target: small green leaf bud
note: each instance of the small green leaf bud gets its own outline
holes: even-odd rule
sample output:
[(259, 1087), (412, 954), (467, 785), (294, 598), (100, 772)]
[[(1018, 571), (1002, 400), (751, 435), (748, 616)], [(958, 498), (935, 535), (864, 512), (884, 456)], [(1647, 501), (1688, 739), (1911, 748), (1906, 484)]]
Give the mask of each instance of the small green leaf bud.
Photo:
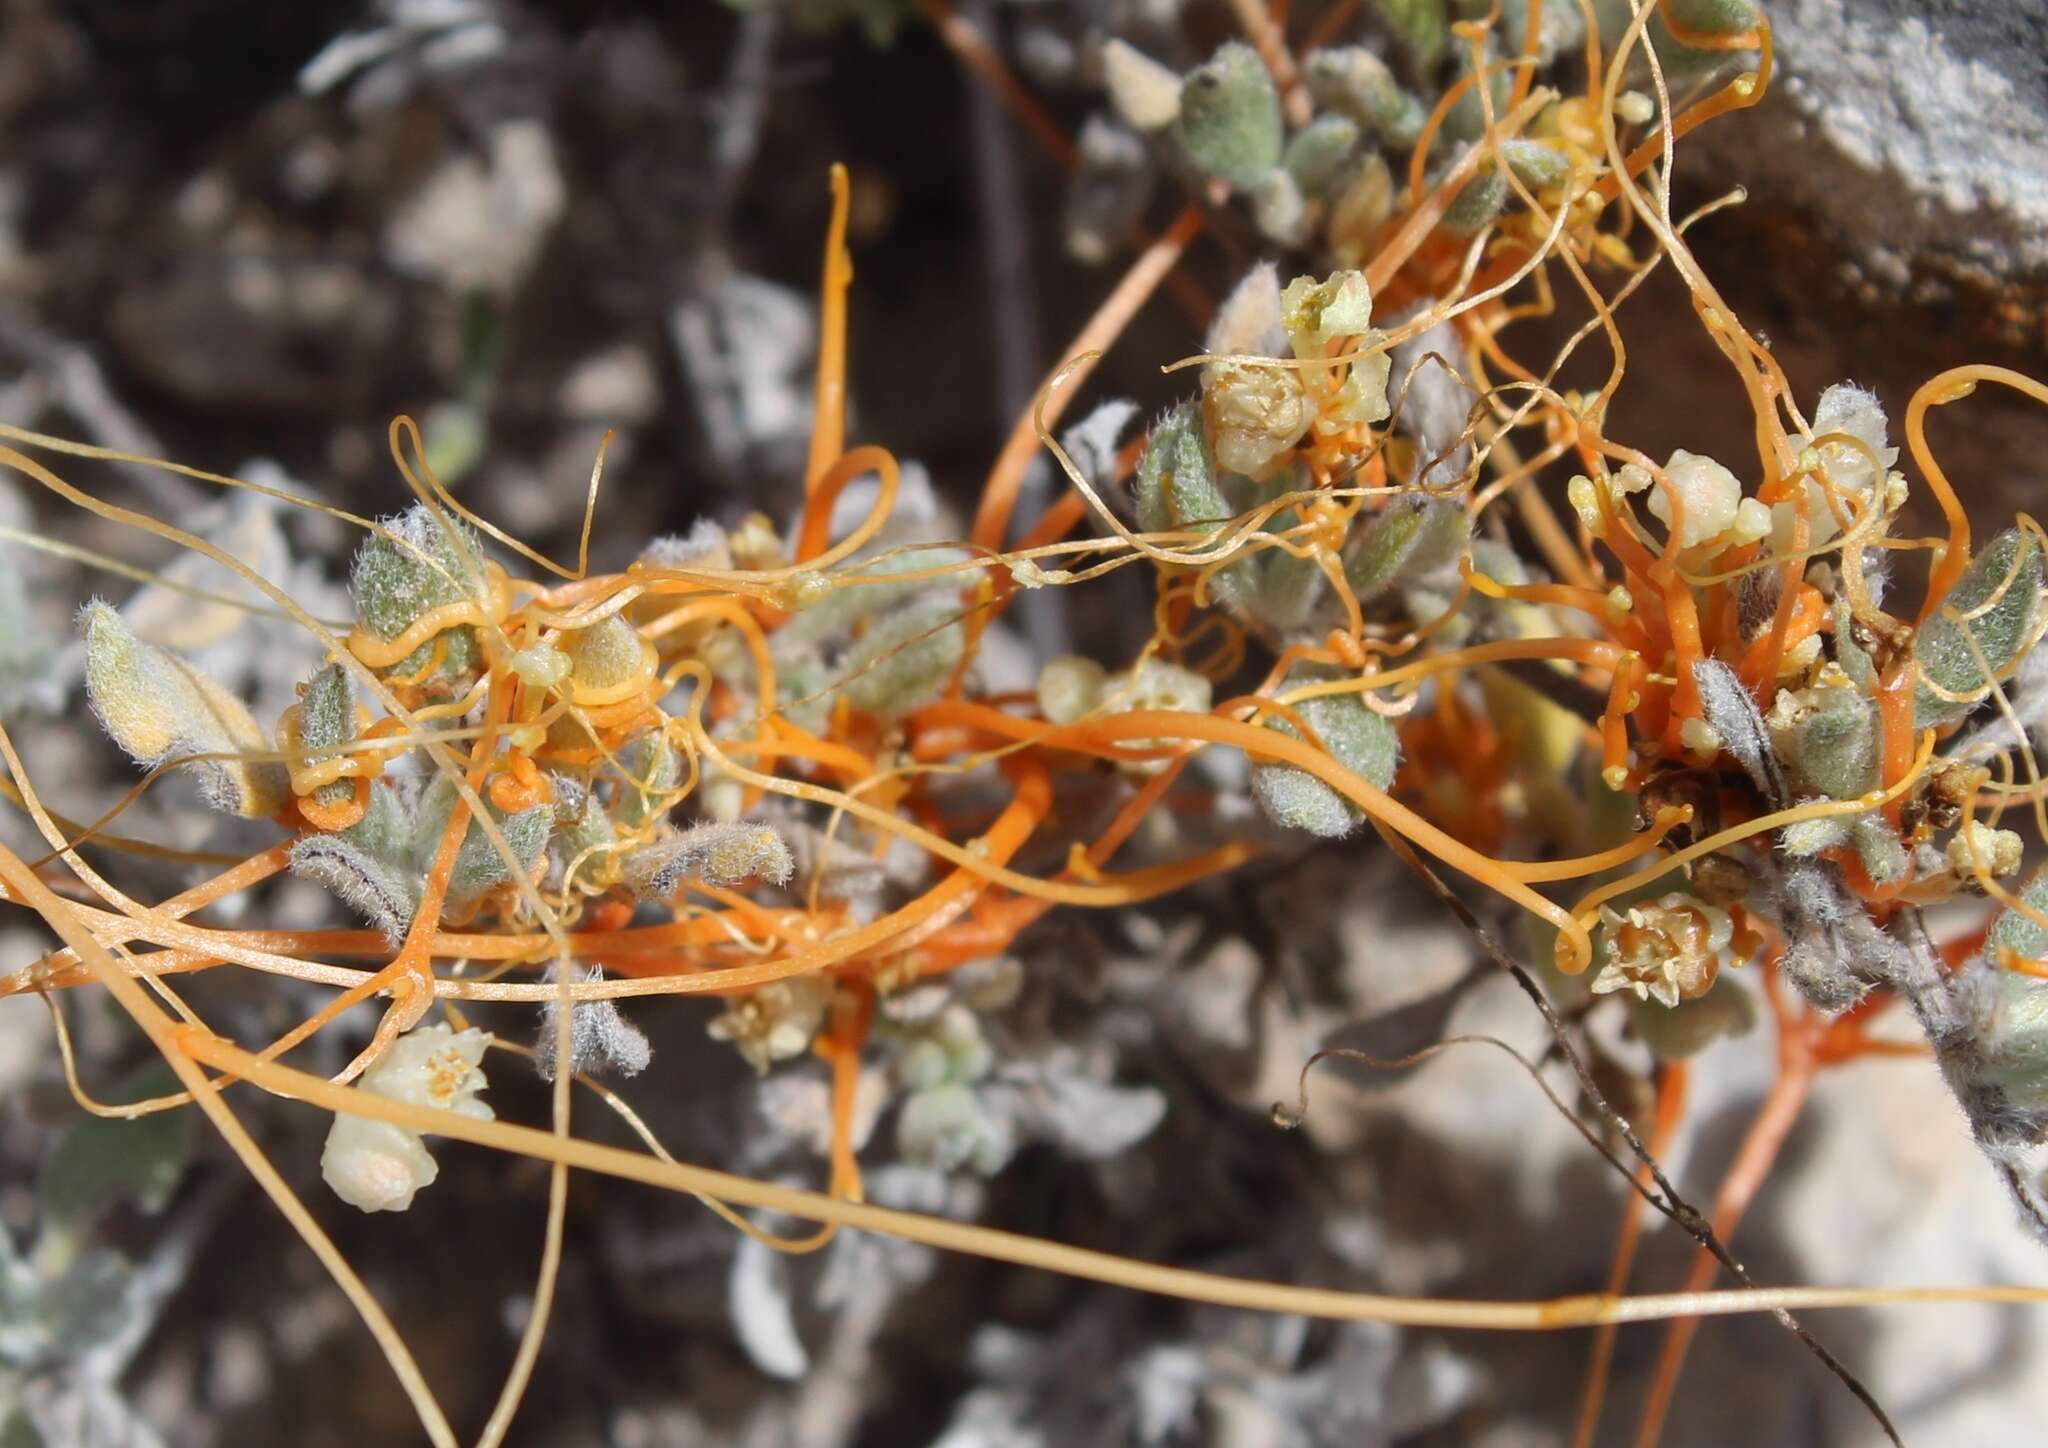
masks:
[[(496, 847), (473, 819), (456, 857), (447, 892), (448, 903), (459, 908), (491, 889), (511, 882), (515, 877)], [(491, 811), (518, 865), (520, 876), (528, 876), (544, 852), (553, 822), (551, 805), (537, 805), (506, 817)]]
[[(1447, 112), (1442, 127), (1442, 135), (1449, 141), (1475, 141), (1484, 135), (1486, 111), (1478, 83), (1467, 87)], [(1488, 64), (1487, 78), (1484, 83), (1490, 96), (1491, 109), (1497, 124), (1506, 111), (1513, 84), (1513, 72), (1498, 65), (1498, 50), (1489, 40), (1485, 57)], [(1469, 49), (1460, 45), (1452, 76), (1453, 83), (1471, 73), (1472, 57)]]
[[(510, 882), (514, 877), (491, 840), (471, 817), (458, 850), (445, 896), (451, 908), (466, 905), (488, 890)], [(436, 775), (423, 793), (415, 815), (409, 854), (412, 868), (423, 875), (432, 868), (459, 791), (448, 775)], [(545, 803), (506, 817), (493, 808), (490, 813), (512, 850), (522, 875), (530, 874), (545, 849), (553, 824), (553, 806)]]
[(414, 826), (412, 815), (397, 791), (384, 781), (373, 781), (364, 817), (342, 832), (342, 837), (371, 855), (383, 861), (409, 863)]
[[(1398, 759), (1398, 739), (1392, 722), (1368, 708), (1356, 693), (1313, 698), (1296, 707), (1332, 758), (1382, 791), (1391, 783)], [(1329, 839), (1348, 835), (1364, 816), (1348, 800), (1322, 781), (1293, 765), (1255, 764), (1250, 777), (1254, 796), (1272, 821)], [(1291, 737), (1300, 737), (1288, 720), (1274, 717), (1267, 725)], [(1325, 677), (1319, 673), (1308, 673), (1307, 678)]]
[(2009, 1104), (2030, 1111), (2048, 1110), (2048, 982), (2015, 972), (2000, 972), (1993, 986), (1994, 1007), (1983, 1047), (1986, 1058), (1982, 1074), (1982, 1082), (2003, 1092)]
[(1348, 115), (1332, 112), (1319, 116), (1291, 138), (1284, 153), (1283, 164), (1304, 194), (1319, 197), (1331, 184), (1358, 147), (1361, 135), (1360, 125)]
[[(889, 609), (953, 585), (942, 579), (922, 578), (863, 583), (857, 586), (831, 587), (822, 574), (813, 574), (824, 587), (820, 595), (774, 633), (772, 644), (778, 648), (848, 637), (859, 625)], [(859, 571), (866, 578), (959, 569), (977, 560), (964, 548), (916, 547), (861, 563)]]
[(1501, 156), (1515, 176), (1533, 192), (1561, 185), (1570, 175), (1570, 159), (1561, 149), (1543, 142), (1518, 138), (1504, 141), (1501, 146)]
[(1284, 134), (1278, 95), (1267, 70), (1255, 51), (1240, 42), (1229, 42), (1187, 76), (1181, 86), (1178, 133), (1184, 153), (1195, 169), (1238, 188), (1247, 188), (1281, 161)]
[(663, 731), (649, 731), (632, 737), (618, 751), (618, 761), (626, 776), (626, 781), (620, 785), (614, 811), (618, 822), (629, 830), (637, 829), (656, 812), (667, 809), (682, 780), (683, 764)]
[(1835, 799), (1856, 799), (1875, 787), (1879, 750), (1878, 720), (1874, 704), (1842, 677), (1840, 684), (1822, 684), (1796, 691), (1780, 691), (1766, 721), (1775, 753), (1785, 762), (1797, 780), (1819, 793)]
[(374, 533), (359, 550), (352, 566), (351, 583), (359, 617), (366, 629), (386, 640), (398, 637), (423, 613), (471, 597), (479, 556), (474, 539), (457, 537), (423, 503), (381, 522), (390, 537)]
[(1471, 520), (1462, 504), (1453, 500), (1409, 495), (1392, 499), (1365, 524), (1356, 550), (1346, 564), (1346, 576), (1361, 603), (1413, 579), (1449, 566), (1463, 553), (1471, 537)]
[[(298, 719), (299, 744), (309, 761), (321, 760), (334, 747), (351, 741), (358, 733), (353, 677), (343, 665), (334, 661), (314, 673), (302, 690)], [(353, 797), (355, 786), (352, 780), (338, 779), (318, 788), (313, 794), (322, 804), (335, 805)]]
[[(1322, 593), (1326, 577), (1313, 557), (1299, 557), (1280, 548), (1272, 548), (1256, 561), (1253, 584), (1243, 602), (1265, 622), (1276, 629), (1287, 630), (1299, 627), (1306, 622)], [(1283, 531), (1299, 522), (1293, 509), (1276, 516), (1270, 526), (1273, 531)]]
[(1785, 827), (1779, 832), (1778, 847), (1784, 854), (1794, 857), (1810, 856), (1847, 845), (1850, 839), (1848, 822), (1839, 815), (1799, 821)]
[[(630, 1077), (645, 1069), (651, 1060), (651, 1047), (644, 1033), (624, 1019), (615, 1000), (594, 1000), (571, 1005), (569, 1061), (572, 1074), (587, 1074), (609, 1069)], [(534, 1041), (534, 1065), (541, 1079), (552, 1082), (556, 1077), (558, 1004), (550, 999), (541, 1005), (541, 1024)], [(586, 983), (603, 980), (601, 966), (579, 973)], [(551, 966), (545, 978), (555, 980), (559, 966)]]
[[(592, 851), (600, 851), (618, 838), (611, 819), (594, 792), (585, 792), (577, 809), (566, 821), (557, 813), (558, 830), (552, 844), (565, 865)], [(595, 860), (586, 860), (582, 868), (586, 876), (597, 866)], [(558, 782), (558, 799), (562, 791)]]
[(1873, 813), (1856, 816), (1850, 822), (1850, 838), (1871, 880), (1878, 885), (1888, 885), (1903, 877), (1908, 867), (1908, 856), (1898, 834), (1880, 815)]
[[(2000, 912), (1986, 939), (1987, 953), (2008, 949), (2024, 959), (2041, 959), (2048, 956), (2048, 933), (2021, 911), (2009, 909)], [(2021, 901), (2034, 910), (2048, 913), (2048, 866), (2044, 866), (2033, 875), (2020, 893)]]
[[(397, 638), (426, 612), (473, 597), (480, 582), (481, 553), (474, 539), (456, 525), (446, 525), (422, 504), (382, 522), (391, 537), (372, 535), (357, 553), (350, 576), (359, 619), (367, 630), (386, 640)], [(443, 660), (435, 678), (447, 681), (471, 676), (481, 664), (481, 654), (473, 629), (465, 626), (444, 633)], [(389, 672), (404, 678), (420, 674), (432, 662), (437, 640), (428, 640)]]
[(1397, 83), (1381, 58), (1361, 46), (1323, 48), (1307, 56), (1303, 71), (1311, 96), (1319, 106), (1346, 115), (1375, 134), (1384, 144), (1403, 149), (1414, 146), (1427, 120), (1427, 108)]
[(1506, 179), (1489, 159), (1476, 176), (1467, 182), (1445, 211), (1440, 223), (1442, 229), (1454, 235), (1471, 235), (1495, 219), (1501, 212), (1510, 194)]
[(349, 742), (357, 733), (353, 677), (341, 663), (333, 662), (316, 671), (307, 682), (301, 698), (299, 721), (299, 743), (311, 760), (322, 757), (319, 752)]
[(1216, 486), (1214, 464), (1196, 405), (1185, 401), (1167, 411), (1152, 429), (1136, 472), (1136, 496), (1139, 521), (1148, 532), (1167, 532), (1182, 528), (1192, 521), (1219, 521), (1232, 515)]

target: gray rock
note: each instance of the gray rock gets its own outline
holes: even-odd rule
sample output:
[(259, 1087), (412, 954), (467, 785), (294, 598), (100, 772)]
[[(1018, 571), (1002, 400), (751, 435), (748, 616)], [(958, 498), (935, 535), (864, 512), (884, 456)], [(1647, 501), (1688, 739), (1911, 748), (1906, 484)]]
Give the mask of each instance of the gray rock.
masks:
[(1756, 197), (1786, 198), (1811, 209), (1850, 248), (1872, 280), (1900, 288), (1912, 261), (1937, 257), (2006, 280), (2048, 274), (2048, 22), (2048, 0), (1780, 0), (1770, 6), (1779, 69), (1766, 102), (1754, 115), (1706, 128), (1698, 135), (1731, 178), (1742, 180)]

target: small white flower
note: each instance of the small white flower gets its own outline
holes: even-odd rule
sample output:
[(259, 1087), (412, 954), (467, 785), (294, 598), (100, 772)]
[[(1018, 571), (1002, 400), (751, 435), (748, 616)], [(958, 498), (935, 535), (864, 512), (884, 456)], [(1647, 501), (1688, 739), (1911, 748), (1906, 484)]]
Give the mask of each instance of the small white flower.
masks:
[[(1717, 540), (1736, 523), (1742, 498), (1741, 485), (1733, 473), (1714, 459), (1678, 448), (1672, 452), (1664, 469), (1684, 513), (1678, 545), (1686, 550)], [(1670, 499), (1662, 487), (1652, 489), (1647, 503), (1650, 513), (1669, 529), (1673, 520)]]
[(774, 1063), (802, 1055), (823, 1025), (833, 995), (830, 984), (817, 975), (806, 975), (773, 982), (758, 989), (752, 996), (732, 1004), (706, 1028), (714, 1039), (731, 1041), (758, 1073), (765, 1074)]
[(1590, 987), (1596, 995), (1631, 989), (1640, 1000), (1655, 1000), (1669, 1008), (1681, 1000), (1698, 998), (1711, 988), (1718, 972), (1720, 954), (1732, 940), (1733, 926), (1730, 914), (1691, 895), (1673, 892), (1652, 903), (1631, 907), (1624, 913), (1603, 906), (1601, 915), (1606, 934), (1601, 947), (1602, 968)]
[[(447, 1110), (482, 1121), (494, 1118), (490, 1107), (476, 1098), (488, 1084), (479, 1064), (491, 1038), (476, 1028), (457, 1033), (444, 1024), (421, 1027), (397, 1039), (365, 1073), (357, 1090), (405, 1103)], [(340, 1114), (330, 1129), (321, 1158), (322, 1176), (340, 1198), (364, 1211), (403, 1211), (410, 1206), (417, 1191), (435, 1181), (438, 1169), (418, 1132), (369, 1118)]]

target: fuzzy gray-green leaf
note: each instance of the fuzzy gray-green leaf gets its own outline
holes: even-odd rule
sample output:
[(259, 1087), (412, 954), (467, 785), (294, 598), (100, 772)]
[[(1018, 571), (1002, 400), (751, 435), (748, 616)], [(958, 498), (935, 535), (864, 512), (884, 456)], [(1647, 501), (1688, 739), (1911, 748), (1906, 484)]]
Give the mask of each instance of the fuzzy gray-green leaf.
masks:
[(1801, 716), (1783, 743), (1788, 760), (1798, 775), (1819, 792), (1833, 799), (1855, 799), (1875, 786), (1879, 751), (1878, 719), (1874, 704), (1857, 691), (1847, 688), (1814, 689), (1815, 705)]
[[(1398, 739), (1392, 722), (1367, 708), (1356, 693), (1313, 698), (1295, 707), (1328, 753), (1338, 762), (1380, 790), (1389, 787), (1398, 761)], [(1254, 765), (1251, 778), (1253, 794), (1267, 815), (1276, 823), (1327, 838), (1343, 837), (1364, 817), (1348, 800), (1318, 778), (1293, 765), (1267, 763)], [(1299, 734), (1285, 719), (1274, 719), (1268, 725), (1294, 738)]]
[(1282, 163), (1303, 192), (1310, 196), (1320, 196), (1336, 177), (1357, 148), (1361, 134), (1359, 123), (1346, 114), (1331, 112), (1318, 117), (1289, 140)]
[[(2026, 959), (2040, 959), (2048, 955), (2048, 933), (2021, 911), (2007, 909), (2000, 913), (1986, 938), (1987, 953), (2005, 948)], [(2032, 876), (2019, 895), (2022, 902), (2036, 911), (2048, 913), (2048, 866), (2044, 866)]]
[(1284, 134), (1279, 99), (1267, 70), (1255, 51), (1240, 42), (1227, 42), (1204, 64), (1189, 72), (1182, 84), (1178, 136), (1188, 160), (1198, 170), (1238, 188), (1247, 188), (1281, 161)]
[(407, 865), (376, 856), (343, 834), (313, 834), (297, 842), (290, 851), (290, 865), (294, 874), (323, 886), (390, 937), (402, 936), (418, 906), (422, 882)]
[(1346, 565), (1346, 576), (1360, 602), (1371, 600), (1407, 581), (1449, 566), (1462, 554), (1471, 537), (1470, 517), (1462, 505), (1452, 500), (1413, 496), (1394, 498), (1364, 525), (1358, 545)]
[(1444, 0), (1374, 0), (1374, 6), (1387, 26), (1407, 51), (1415, 74), (1425, 76), (1432, 72), (1443, 57), (1449, 36), (1449, 18)]
[(1141, 525), (1149, 532), (1166, 532), (1184, 528), (1195, 522), (1214, 522), (1230, 517), (1233, 512), (1223, 498), (1216, 481), (1216, 467), (1208, 445), (1199, 408), (1194, 402), (1181, 402), (1164, 414), (1151, 432), (1136, 474), (1137, 507)]
[(1397, 82), (1381, 59), (1362, 46), (1324, 48), (1311, 53), (1304, 63), (1304, 76), (1316, 105), (1343, 114), (1372, 131), (1383, 143), (1400, 149), (1412, 146), (1419, 138), (1427, 119), (1427, 108)]
[[(2040, 549), (2032, 534), (2011, 528), (1993, 539), (1976, 558), (1922, 629), (1913, 647), (1923, 677), (1916, 698), (1916, 725), (1923, 728), (1961, 718), (1988, 694), (1991, 683), (1978, 659), (1979, 653), (1995, 677), (2005, 674), (2031, 640), (2040, 611), (2044, 580)], [(1929, 684), (1961, 699), (1949, 699), (1934, 691)]]
[(931, 597), (878, 619), (856, 643), (841, 663), (842, 691), (855, 707), (868, 712), (893, 716), (903, 714), (936, 696), (964, 657), (966, 644), (957, 597)]

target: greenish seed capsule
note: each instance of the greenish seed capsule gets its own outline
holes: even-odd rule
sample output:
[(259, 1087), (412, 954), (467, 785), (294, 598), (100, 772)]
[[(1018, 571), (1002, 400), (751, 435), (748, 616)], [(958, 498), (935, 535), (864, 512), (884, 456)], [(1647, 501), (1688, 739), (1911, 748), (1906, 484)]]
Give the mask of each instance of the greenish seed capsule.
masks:
[(1209, 61), (1191, 71), (1182, 83), (1178, 134), (1183, 151), (1196, 170), (1244, 190), (1281, 162), (1284, 134), (1278, 95), (1263, 63), (1249, 46), (1231, 41), (1218, 49)]

